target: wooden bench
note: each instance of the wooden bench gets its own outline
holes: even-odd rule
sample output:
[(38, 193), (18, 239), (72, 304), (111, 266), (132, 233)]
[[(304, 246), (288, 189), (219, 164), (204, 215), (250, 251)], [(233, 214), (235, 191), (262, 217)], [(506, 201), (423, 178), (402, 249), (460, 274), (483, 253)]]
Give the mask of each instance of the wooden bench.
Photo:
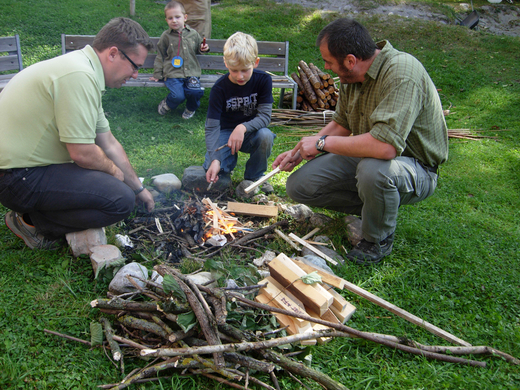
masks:
[[(0, 37), (0, 67), (0, 72), (12, 71), (13, 70), (21, 71), (23, 68), (22, 59), (19, 36), (15, 35), (10, 37)], [(16, 73), (12, 73), (5, 74), (0, 74), (0, 92), (5, 87), (10, 80)], [(1, 53), (8, 53), (5, 55)]]
[[(293, 89), (293, 98), (292, 105), (294, 110), (296, 107), (297, 85), (294, 81), (288, 74), (289, 46), (289, 42), (280, 42), (258, 41), (259, 57), (261, 58), (259, 64), (258, 69), (268, 72), (272, 76), (273, 88), (280, 88), (280, 99), (279, 108), (283, 103), (283, 96), (286, 89)], [(197, 56), (202, 70), (202, 74), (200, 79), (202, 88), (211, 88), (223, 73), (217, 74), (207, 73), (207, 71), (220, 71), (227, 72), (223, 59), (223, 48), (226, 40), (222, 39), (207, 39), (207, 43), (210, 48), (210, 53)], [(153, 73), (153, 65), (157, 53), (150, 51), (142, 68), (151, 70), (151, 73), (139, 73), (137, 79), (131, 79), (124, 85), (128, 87), (164, 87), (164, 82), (158, 82), (150, 81), (149, 78)], [(87, 44), (93, 45), (94, 35), (70, 35), (62, 34), (62, 53), (64, 54), (74, 50), (82, 49)], [(154, 36), (153, 41), (156, 45), (160, 38)]]

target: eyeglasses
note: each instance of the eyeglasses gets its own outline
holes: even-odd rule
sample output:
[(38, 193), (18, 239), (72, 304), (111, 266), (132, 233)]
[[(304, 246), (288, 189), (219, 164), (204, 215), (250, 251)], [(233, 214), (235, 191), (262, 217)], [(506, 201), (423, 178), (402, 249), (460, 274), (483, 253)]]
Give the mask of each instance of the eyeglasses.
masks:
[(126, 54), (123, 50), (119, 49), (119, 50), (123, 55), (131, 64), (134, 68), (135, 71), (137, 72), (140, 68), (140, 66), (136, 65)]

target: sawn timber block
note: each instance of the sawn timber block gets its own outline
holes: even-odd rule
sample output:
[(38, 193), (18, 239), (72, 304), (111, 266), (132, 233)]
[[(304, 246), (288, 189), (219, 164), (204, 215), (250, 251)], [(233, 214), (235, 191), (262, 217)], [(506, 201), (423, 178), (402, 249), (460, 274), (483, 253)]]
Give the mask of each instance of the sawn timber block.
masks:
[(278, 206), (261, 205), (245, 203), (235, 202), (228, 202), (226, 212), (231, 213), (240, 214), (253, 216), (266, 217), (270, 218), (278, 216)]
[(319, 284), (309, 285), (304, 283), (300, 278), (308, 274), (299, 267), (288, 257), (282, 253), (268, 263), (271, 276), (275, 278), (282, 286), (292, 292), (296, 297), (302, 301), (306, 308), (309, 308), (320, 315), (324, 314), (329, 308), (333, 302), (333, 296), (329, 293)]
[[(279, 308), (301, 314), (307, 314), (304, 308), (300, 307), (298, 303), (291, 299), (284, 291), (279, 289), (272, 283), (270, 283), (268, 277), (260, 282), (260, 284), (267, 283), (260, 291), (260, 293), (266, 295), (274, 305), (275, 303)], [(310, 324), (309, 322), (298, 318), (294, 318), (295, 323), (300, 327), (304, 327)]]
[(327, 290), (334, 298), (333, 303), (330, 308), (334, 314), (343, 324), (350, 319), (356, 310), (356, 307), (349, 302), (331, 286), (329, 284), (324, 286)]
[[(306, 325), (302, 327), (297, 325), (294, 317), (288, 316), (284, 314), (278, 313), (273, 312), (279, 324), (283, 327), (287, 327), (286, 329), (287, 333), (291, 335), (296, 334), (301, 334), (311, 332), (313, 331), (313, 328), (309, 322), (306, 322)], [(260, 294), (255, 297), (255, 301), (272, 306), (280, 308), (280, 307), (265, 294)], [(302, 340), (301, 343), (303, 345), (316, 345), (316, 339), (310, 339), (308, 340)]]

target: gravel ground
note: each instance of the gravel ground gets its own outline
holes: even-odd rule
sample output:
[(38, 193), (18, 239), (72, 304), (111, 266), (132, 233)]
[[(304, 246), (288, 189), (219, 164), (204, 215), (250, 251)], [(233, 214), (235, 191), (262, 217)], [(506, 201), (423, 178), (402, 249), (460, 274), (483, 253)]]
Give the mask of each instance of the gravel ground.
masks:
[[(409, 18), (419, 18), (436, 21), (440, 23), (449, 24), (454, 22), (449, 20), (449, 18), (441, 13), (435, 12), (426, 4), (409, 4), (383, 5), (376, 8), (361, 7), (357, 1), (343, 0), (273, 0), (279, 3), (291, 3), (318, 9), (324, 11), (333, 11), (340, 12), (353, 17), (362, 13), (369, 14), (392, 15), (396, 15)], [(504, 0), (500, 3), (496, 4), (489, 4), (478, 9), (479, 21), (477, 28), (497, 35), (520, 36), (520, 8), (508, 2), (514, 0)], [(460, 3), (457, 10), (462, 20), (472, 11), (470, 3)]]

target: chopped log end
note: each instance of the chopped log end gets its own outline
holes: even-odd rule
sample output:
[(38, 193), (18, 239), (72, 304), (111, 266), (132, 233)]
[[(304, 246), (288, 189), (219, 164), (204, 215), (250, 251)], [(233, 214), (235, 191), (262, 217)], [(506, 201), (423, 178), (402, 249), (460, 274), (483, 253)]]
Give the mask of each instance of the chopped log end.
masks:
[(113, 359), (116, 361), (120, 361), (122, 356), (121, 352), (114, 352), (113, 355)]
[(92, 309), (93, 308), (97, 307), (99, 302), (98, 299), (94, 299), (96, 300), (91, 301), (90, 306), (91, 304)]

